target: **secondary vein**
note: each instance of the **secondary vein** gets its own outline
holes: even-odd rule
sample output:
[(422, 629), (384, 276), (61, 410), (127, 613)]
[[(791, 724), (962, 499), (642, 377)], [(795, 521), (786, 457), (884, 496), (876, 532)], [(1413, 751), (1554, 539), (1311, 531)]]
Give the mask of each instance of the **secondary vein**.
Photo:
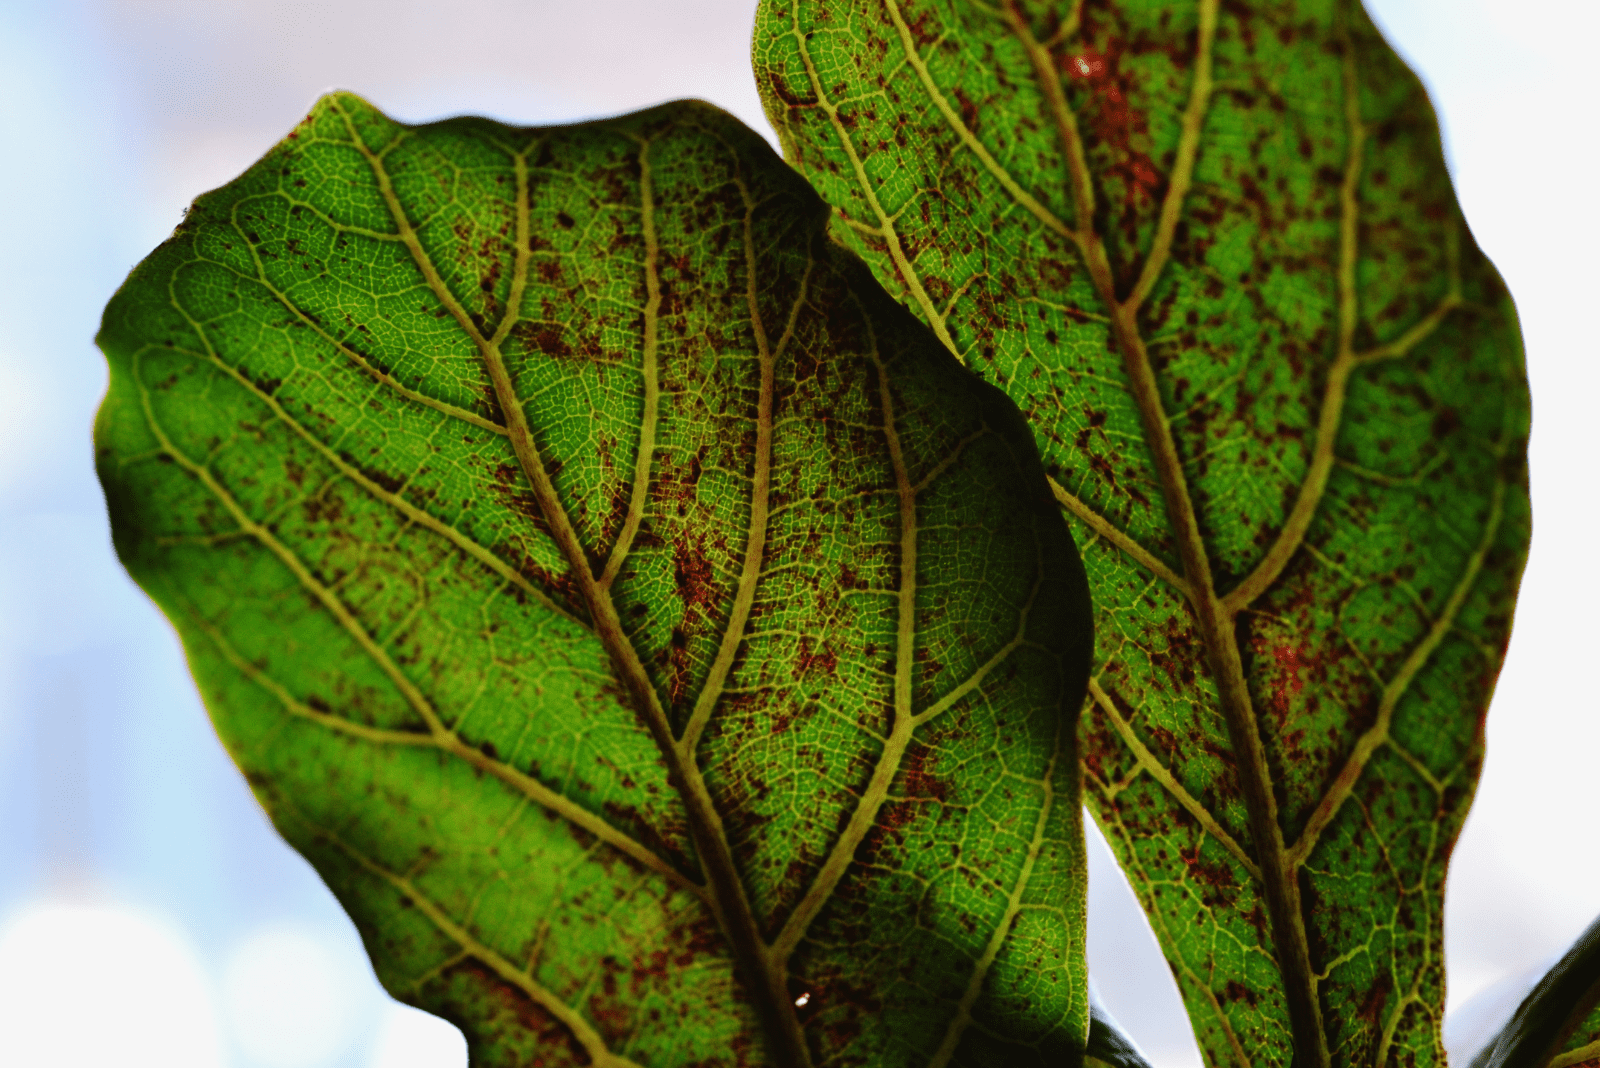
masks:
[(421, 892), (412, 881), (387, 869), (347, 843), (333, 832), (317, 826), (316, 833), (343, 852), (368, 872), (382, 879), (403, 895), (406, 901), (467, 953), (488, 967), (504, 981), (518, 989), (564, 1026), (573, 1036), (596, 1068), (641, 1068), (636, 1062), (610, 1051), (603, 1039), (583, 1015), (522, 969), (475, 937), (463, 926), (452, 919), (444, 909)]
[(928, 1063), (928, 1068), (945, 1068), (954, 1056), (964, 1033), (972, 1021), (972, 1009), (982, 992), (985, 980), (1007, 939), (1011, 936), (1015, 922), (1022, 909), (1024, 895), (1045, 842), (1045, 831), (1056, 799), (1054, 777), (1056, 765), (1065, 756), (1070, 760), (1074, 755), (1066, 729), (1058, 722), (1052, 754), (1042, 777), (1043, 798), (1021, 870), (1008, 895), (1005, 910), (992, 930), (983, 952), (974, 966), (966, 988), (947, 1027), (941, 1043)]
[[(404, 515), (406, 519), (444, 538), (475, 560), (492, 570), (504, 581), (528, 594), (543, 606), (569, 623), (588, 630), (587, 624), (553, 600), (543, 588), (532, 582), (488, 549), (430, 513), (412, 504), (400, 494), (387, 489), (345, 459), (291, 415), (273, 395), (268, 393), (247, 376), (221, 359), (206, 340), (206, 351), (197, 355), (222, 371), (269, 409), (281, 422), (316, 451), (344, 477), (358, 485), (371, 496)], [(190, 322), (198, 332), (200, 326)]]
[(323, 728), (374, 744), (436, 749), (455, 757), (496, 777), (515, 791), (608, 846), (636, 861), (640, 866), (666, 879), (670, 884), (707, 902), (707, 891), (653, 851), (619, 829), (506, 762), (493, 758), (467, 743), (455, 732), (447, 729), (423, 732), (375, 728), (308, 706), (266, 672), (242, 656), (216, 626), (191, 607), (186, 612), (197, 627), (204, 632), (233, 667), (277, 699), (291, 715), (316, 723)]
[(1200, 824), (1204, 831), (1226, 849), (1244, 868), (1253, 879), (1260, 881), (1262, 876), (1259, 866), (1205, 807), (1179, 782), (1174, 774), (1149, 750), (1117, 707), (1096, 676), (1089, 681), (1090, 694), (1141, 767)]
[(599, 580), (600, 587), (607, 590), (611, 587), (630, 551), (641, 524), (647, 501), (660, 405), (660, 390), (658, 360), (661, 294), (659, 251), (653, 183), (650, 179), (649, 143), (642, 140), (639, 150), (642, 181), (641, 225), (645, 248), (644, 269), (647, 299), (643, 311), (643, 330), (640, 372), (644, 391), (638, 450), (629, 504), (623, 527)]
[(747, 628), (766, 549), (770, 502), (776, 362), (794, 335), (799, 315), (805, 302), (814, 261), (810, 256), (777, 346), (772, 345), (760, 310), (754, 216), (757, 204), (744, 181), (735, 182), (745, 206), (742, 230), (745, 262), (745, 297), (757, 348), (759, 372), (754, 463), (751, 478), (751, 500), (745, 547), (733, 603), (714, 659), (679, 744), (685, 759), (694, 760), (699, 740), (720, 699)]
[[(839, 118), (837, 105), (829, 100), (806, 44), (805, 35), (795, 29), (795, 38), (818, 104), (828, 116), (838, 138), (849, 158), (858, 184), (879, 222), (878, 231), (913, 299), (923, 311), (931, 327), (949, 351), (958, 353), (956, 345), (916, 273), (912, 268), (892, 219), (879, 200), (867, 176), (865, 169), (846, 128)], [(798, 21), (800, 8), (796, 6), (794, 18)]]
[(888, 374), (878, 349), (876, 334), (868, 322), (871, 348), (868, 356), (876, 372), (882, 430), (895, 476), (900, 526), (893, 717), (889, 734), (882, 747), (872, 775), (846, 825), (801, 901), (796, 905), (772, 946), (772, 959), (785, 964), (809, 926), (833, 892), (877, 818), (917, 724), (912, 702), (912, 675), (914, 664), (918, 531), (915, 490), (901, 446)]
[(1188, 583), (1169, 566), (1115, 525), (1080, 499), (1063, 488), (1052, 476), (1049, 483), (1058, 504), (1081, 521), (1110, 544), (1187, 598), (1190, 594)]
[(1383, 691), (1376, 721), (1359, 738), (1353, 751), (1320, 802), (1288, 855), (1294, 865), (1298, 866), (1306, 861), (1320, 836), (1352, 793), (1356, 783), (1376, 750), (1388, 739), (1395, 709), (1414, 678), (1451, 630), (1487, 559), (1503, 517), (1507, 485), (1502, 477), (1495, 484), (1483, 532), (1446, 604), (1422, 639), (1413, 648)]

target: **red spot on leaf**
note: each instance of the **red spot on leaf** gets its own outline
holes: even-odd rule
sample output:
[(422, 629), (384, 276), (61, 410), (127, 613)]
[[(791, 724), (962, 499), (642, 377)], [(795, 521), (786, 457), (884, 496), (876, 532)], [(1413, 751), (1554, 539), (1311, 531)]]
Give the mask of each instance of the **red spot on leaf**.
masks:
[(1095, 137), (1114, 155), (1110, 172), (1121, 179), (1126, 189), (1126, 199), (1130, 208), (1140, 199), (1152, 200), (1161, 182), (1160, 176), (1147, 155), (1133, 148), (1133, 136), (1146, 132), (1145, 118), (1130, 107), (1124, 86), (1118, 76), (1116, 52), (1102, 54), (1091, 50), (1062, 56), (1062, 70), (1073, 80), (1083, 83), (1091, 92), (1095, 107), (1088, 112)]
[(821, 672), (831, 676), (836, 676), (837, 672), (838, 657), (827, 646), (825, 642), (817, 642), (814, 648), (812, 638), (803, 635), (800, 639), (800, 648), (797, 669), (797, 674), (801, 676), (809, 675), (815, 672)]

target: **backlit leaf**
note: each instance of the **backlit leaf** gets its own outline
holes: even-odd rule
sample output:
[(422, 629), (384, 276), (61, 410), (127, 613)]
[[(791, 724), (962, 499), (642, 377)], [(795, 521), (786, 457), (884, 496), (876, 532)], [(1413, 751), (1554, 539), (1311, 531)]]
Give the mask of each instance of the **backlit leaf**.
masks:
[(476, 1065), (1044, 1065), (1081, 1055), (1088, 1025), (1082, 929), (1085, 894), (1075, 729), (1090, 657), (1085, 578), (1023, 422), (1001, 393), (974, 380), (826, 234), (826, 208), (756, 135), (713, 107), (688, 102), (582, 127), (518, 129), (472, 118), (407, 128), (351, 95), (333, 95), (241, 179), (199, 200), (175, 235), (136, 270), (108, 307), (100, 339), (113, 371), (96, 438), (119, 554), (176, 625), (219, 732), (283, 834), (314, 863), (355, 919), (389, 990), (464, 1027)]
[(1468, 235), (1453, 197), (1427, 97), (1353, 0), (762, 0), (755, 45), (758, 83), (788, 156), (837, 210), (834, 231), (970, 368), (1007, 391), (1029, 418), (1084, 555), (1095, 603), (1098, 657), (1083, 734), (1089, 801), (1152, 919), (1210, 1062), (1248, 1067), (1442, 1063), (1441, 905), (1446, 863), (1478, 776), (1484, 712), (1501, 662), (1530, 527), (1523, 458), (1529, 404), (1514, 310), (1500, 280)]

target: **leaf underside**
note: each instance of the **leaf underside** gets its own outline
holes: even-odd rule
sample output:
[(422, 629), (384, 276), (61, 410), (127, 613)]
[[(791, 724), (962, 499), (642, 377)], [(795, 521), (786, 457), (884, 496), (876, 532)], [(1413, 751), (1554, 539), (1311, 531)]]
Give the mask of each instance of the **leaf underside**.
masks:
[(310, 859), (354, 917), (387, 989), (462, 1026), (476, 1065), (1040, 1065), (1081, 1056), (1088, 1024), (1082, 931), (1085, 893), (1075, 729), (1090, 657), (1085, 578), (1023, 422), (1001, 393), (973, 379), (826, 234), (827, 209), (755, 134), (713, 107), (687, 102), (585, 126), (522, 130), (472, 118), (407, 128), (349, 94), (333, 95), (241, 179), (200, 199), (174, 236), (139, 266), (108, 307), (99, 341), (113, 368), (96, 442), (120, 557), (176, 624), (220, 734), (285, 837)]
[(1083, 550), (1096, 610), (1097, 656), (1082, 733), (1088, 801), (1139, 895), (1175, 973), (1208, 1063), (1233, 1066), (1443, 1064), (1441, 912), (1446, 863), (1477, 780), (1484, 714), (1503, 655), (1530, 530), (1524, 459), (1529, 403), (1514, 309), (1494, 269), (1475, 247), (1456, 207), (1427, 96), (1353, 1), (763, 0), (756, 31), (757, 81), (787, 156), (835, 209), (834, 233), (975, 372), (1005, 389), (1032, 423), (1057, 497)]

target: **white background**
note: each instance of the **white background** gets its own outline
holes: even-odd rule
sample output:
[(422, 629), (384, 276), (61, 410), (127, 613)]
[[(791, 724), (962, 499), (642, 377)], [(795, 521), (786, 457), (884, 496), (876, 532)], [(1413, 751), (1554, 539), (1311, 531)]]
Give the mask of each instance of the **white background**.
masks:
[[(747, 59), (753, 0), (270, 3), (221, 0), (0, 0), (0, 660), (0, 1063), (290, 1068), (460, 1066), (465, 1052), (454, 1029), (390, 1006), (372, 978), (351, 928), (310, 870), (277, 840), (212, 738), (167, 626), (114, 564), (91, 466), (89, 423), (104, 386), (103, 362), (90, 343), (101, 307), (129, 268), (168, 233), (194, 194), (230, 179), (287, 131), (323, 89), (352, 88), (403, 120), (470, 111), (524, 124), (576, 120), (690, 95), (708, 98), (764, 129)], [(1600, 718), (1593, 686), (1600, 582), (1593, 567), (1595, 401), (1600, 351), (1589, 317), (1599, 285), (1594, 58), (1600, 7), (1563, 0), (1375, 0), (1370, 8), (1434, 93), (1462, 201), (1476, 236), (1509, 281), (1522, 313), (1537, 412), (1532, 454), (1537, 530), (1509, 659), (1489, 722), (1490, 751), (1482, 787), (1452, 867), (1446, 917), (1451, 1005), (1560, 951), (1600, 908), (1594, 776), (1600, 769)], [(1098, 847), (1091, 886), (1091, 962), (1109, 1005), (1161, 1068), (1199, 1065), (1172, 983), (1126, 890)]]

